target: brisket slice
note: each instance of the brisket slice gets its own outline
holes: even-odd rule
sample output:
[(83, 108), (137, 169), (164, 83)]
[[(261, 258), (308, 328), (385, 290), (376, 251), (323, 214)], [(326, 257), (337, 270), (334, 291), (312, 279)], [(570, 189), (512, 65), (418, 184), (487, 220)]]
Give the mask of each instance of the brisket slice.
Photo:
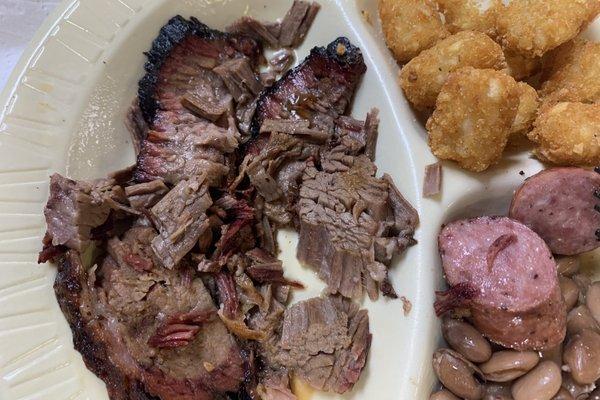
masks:
[(181, 180), (206, 170), (213, 186), (218, 186), (233, 167), (233, 152), (237, 148), (240, 137), (234, 116), (233, 103), (234, 97), (239, 105), (249, 103), (262, 87), (255, 72), (261, 53), (260, 45), (249, 37), (212, 30), (194, 18), (186, 20), (178, 16), (171, 19), (161, 30), (147, 55), (146, 74), (139, 82), (139, 106), (148, 126), (147, 135), (141, 143), (134, 178), (139, 182), (161, 179), (170, 184), (176, 184)]
[(279, 366), (293, 371), (294, 375), (319, 390), (343, 393), (351, 389), (358, 380), (365, 365), (371, 342), (371, 335), (369, 331), (369, 321), (367, 311), (359, 309), (358, 305), (349, 300), (336, 296), (327, 296), (307, 300), (294, 304), (285, 311), (277, 342), (265, 351), (266, 357), (272, 367)]
[(342, 153), (330, 152), (322, 155), (323, 170), (318, 170), (314, 165), (307, 168), (303, 175), (298, 206), (300, 231), (297, 255), (300, 261), (315, 269), (328, 286), (328, 291), (355, 299), (362, 295), (364, 286), (371, 299), (377, 298), (379, 286), (383, 283), (387, 275), (387, 267), (394, 256), (413, 243), (412, 235), (418, 221), (416, 212), (401, 196), (390, 180), (375, 177), (376, 167), (366, 155), (352, 157)]
[(251, 131), (254, 138), (246, 145), (245, 153), (257, 155), (268, 144), (269, 132), (259, 133), (263, 122), (268, 119), (304, 119), (309, 121), (314, 128), (324, 128), (320, 122), (324, 115), (335, 118), (345, 113), (359, 81), (366, 70), (362, 55), (359, 49), (351, 44), (347, 38), (341, 37), (332, 42), (326, 47), (316, 47), (312, 49), (309, 55), (300, 65), (289, 71), (278, 81), (259, 96), (255, 113), (252, 120)]
[(50, 177), (50, 194), (44, 210), (47, 227), (47, 232), (44, 239), (44, 248), (40, 254), (39, 262), (44, 262), (52, 259), (68, 248), (84, 253), (99, 237), (98, 230), (105, 230), (107, 224), (112, 225), (115, 219), (122, 218), (124, 214), (138, 215), (138, 212), (125, 205), (127, 201), (125, 192), (113, 178), (99, 179), (89, 182), (72, 180), (55, 173)]
[(229, 34), (214, 30), (194, 18), (187, 20), (180, 16), (175, 16), (161, 29), (151, 48), (147, 54), (148, 60), (145, 65), (146, 75), (140, 80), (138, 94), (140, 107), (147, 122), (152, 124), (158, 111), (169, 107), (169, 97), (194, 88), (194, 82), (190, 81), (186, 82), (185, 78), (192, 78), (200, 69), (209, 70), (224, 62), (233, 58), (248, 57), (255, 66), (262, 51), (256, 41), (246, 36), (234, 34)]
[(159, 231), (159, 235), (152, 241), (152, 249), (165, 268), (173, 269), (194, 246), (202, 234), (210, 229), (210, 223), (205, 211), (213, 204), (204, 177), (200, 176), (181, 181), (151, 209), (150, 214), (155, 225)]
[(116, 339), (110, 337), (110, 333), (106, 328), (108, 321), (99, 318), (96, 311), (96, 297), (93, 289), (88, 286), (87, 275), (79, 255), (74, 251), (68, 251), (59, 263), (54, 288), (59, 304), (71, 328), (75, 350), (80, 352), (88, 369), (105, 382), (111, 400), (159, 400), (149, 394), (142, 383), (135, 374), (130, 374), (123, 366), (127, 364), (124, 360), (122, 344)]
[(243, 378), (242, 361), (238, 346), (216, 315), (216, 309), (201, 280), (185, 270), (171, 271), (157, 266), (148, 245), (155, 234), (151, 228), (133, 228), (120, 240), (115, 238), (108, 243), (109, 254), (98, 269), (92, 268), (87, 274), (77, 254), (70, 251), (59, 267), (55, 288), (60, 305), (74, 333), (75, 348), (81, 352), (87, 366), (106, 383), (112, 400), (151, 399), (156, 396), (162, 400), (201, 400), (214, 398), (214, 394), (237, 390)]

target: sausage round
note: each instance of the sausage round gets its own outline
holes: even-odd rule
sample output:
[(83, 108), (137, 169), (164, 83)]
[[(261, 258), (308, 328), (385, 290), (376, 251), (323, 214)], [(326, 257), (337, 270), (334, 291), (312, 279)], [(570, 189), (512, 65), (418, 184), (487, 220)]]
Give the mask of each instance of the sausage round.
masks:
[(468, 287), (469, 299), (459, 306), (470, 308), (473, 324), (478, 330), (492, 341), (506, 347), (521, 350), (541, 350), (553, 348), (564, 340), (566, 328), (566, 310), (558, 282), (555, 262), (546, 244), (535, 232), (519, 222), (506, 217), (480, 217), (472, 219), (456, 221), (445, 226), (439, 234), (438, 243), (444, 271), (452, 293), (452, 288), (460, 287), (464, 293), (464, 286)]
[(600, 208), (600, 174), (594, 171), (581, 168), (562, 167), (545, 170), (531, 177), (516, 191), (510, 207), (509, 216), (522, 222), (542, 237), (554, 254), (567, 255), (574, 255), (593, 250), (600, 246), (600, 213), (596, 208)]

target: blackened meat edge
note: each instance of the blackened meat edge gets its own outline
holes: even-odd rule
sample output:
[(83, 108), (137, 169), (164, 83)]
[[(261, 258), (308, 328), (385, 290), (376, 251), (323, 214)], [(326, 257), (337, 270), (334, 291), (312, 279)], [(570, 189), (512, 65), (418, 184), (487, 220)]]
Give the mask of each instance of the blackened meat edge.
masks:
[(280, 104), (285, 101), (298, 102), (303, 101), (302, 97), (308, 95), (309, 90), (314, 88), (324, 79), (334, 79), (338, 85), (344, 89), (344, 101), (329, 105), (334, 117), (344, 114), (357, 85), (366, 70), (366, 66), (363, 59), (362, 52), (345, 37), (339, 37), (325, 47), (314, 47), (303, 62), (289, 71), (279, 80), (270, 87), (264, 90), (257, 100), (257, 106), (250, 127), (252, 138), (245, 146), (245, 153), (257, 154), (266, 144), (268, 135), (260, 134), (261, 125), (267, 119), (278, 119), (283, 118), (277, 111), (287, 108), (289, 104)]
[(145, 53), (148, 59), (144, 66), (146, 74), (139, 80), (138, 89), (139, 106), (147, 123), (152, 123), (160, 104), (155, 96), (156, 90), (159, 83), (161, 67), (174, 48), (188, 36), (195, 35), (201, 38), (212, 41), (217, 40), (225, 40), (236, 49), (251, 59), (255, 59), (259, 56), (261, 49), (253, 39), (240, 35), (226, 33), (212, 29), (193, 17), (188, 20), (179, 15), (170, 19), (168, 23), (161, 28), (159, 34), (153, 42), (150, 50)]

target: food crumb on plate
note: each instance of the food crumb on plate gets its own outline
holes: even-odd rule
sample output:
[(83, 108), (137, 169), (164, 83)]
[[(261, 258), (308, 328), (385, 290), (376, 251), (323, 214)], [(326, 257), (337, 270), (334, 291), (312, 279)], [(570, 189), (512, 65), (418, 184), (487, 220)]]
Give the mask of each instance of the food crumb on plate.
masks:
[(410, 312), (412, 309), (412, 304), (405, 296), (401, 296), (400, 298), (403, 304), (403, 308), (404, 316), (408, 316)]

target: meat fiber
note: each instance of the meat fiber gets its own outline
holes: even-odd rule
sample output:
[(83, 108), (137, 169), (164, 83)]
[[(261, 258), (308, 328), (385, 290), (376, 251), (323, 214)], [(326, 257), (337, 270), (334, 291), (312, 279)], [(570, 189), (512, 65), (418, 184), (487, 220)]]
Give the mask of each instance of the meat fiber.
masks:
[(160, 233), (152, 242), (152, 249), (163, 265), (170, 269), (174, 268), (198, 241), (203, 232), (210, 229), (210, 223), (205, 211), (211, 206), (212, 202), (204, 176), (199, 178), (193, 177), (188, 180), (181, 181), (151, 209), (152, 220)]
[(345, 157), (320, 163), (331, 168), (320, 172), (314, 165), (304, 171), (298, 204), (300, 225), (300, 234), (297, 252), (298, 259), (316, 270), (321, 278), (327, 282), (329, 293), (339, 293), (345, 297), (356, 298), (361, 296), (364, 286), (372, 299), (377, 297), (379, 287), (387, 277), (387, 268), (393, 256), (401, 252), (413, 242), (412, 235), (417, 223), (416, 212), (399, 193), (390, 180), (375, 178), (376, 166), (365, 156)]
[(278, 81), (259, 96), (257, 103), (256, 111), (252, 120), (251, 131), (255, 138), (246, 147), (246, 153), (257, 154), (268, 144), (269, 133), (259, 133), (263, 122), (268, 119), (304, 119), (310, 121), (311, 127), (320, 128), (327, 128), (320, 123), (322, 118), (327, 116), (335, 118), (344, 114), (351, 100), (357, 84), (366, 70), (362, 55), (359, 49), (351, 44), (347, 38), (340, 37), (325, 47), (316, 47), (312, 49), (309, 55), (300, 65), (286, 73), (283, 78)]
[[(141, 144), (135, 176), (137, 181), (144, 182), (160, 178), (172, 184), (203, 171), (209, 171), (211, 184), (218, 185), (231, 168), (231, 158), (227, 156), (237, 148), (239, 136), (236, 124), (228, 122), (226, 116), (233, 113), (231, 107), (232, 97), (240, 103), (249, 102), (262, 88), (254, 69), (259, 60), (260, 48), (256, 41), (246, 36), (215, 31), (195, 19), (187, 20), (179, 16), (171, 19), (162, 29), (147, 55), (146, 74), (139, 83), (139, 106), (148, 126), (148, 132)], [(239, 80), (243, 80), (245, 85), (239, 86)], [(252, 95), (243, 96), (249, 90)]]
[(365, 364), (371, 341), (367, 311), (359, 309), (358, 305), (340, 297), (330, 296), (310, 299), (295, 304), (285, 311), (279, 340), (275, 354), (268, 355), (275, 364), (288, 368), (300, 379), (319, 390), (343, 393), (351, 389), (358, 379)]
[[(112, 255), (105, 258), (99, 269), (86, 272), (78, 255), (71, 250), (59, 265), (55, 288), (60, 305), (74, 333), (75, 348), (81, 353), (88, 368), (105, 381), (112, 400), (152, 399), (156, 396), (164, 400), (197, 399), (212, 399), (215, 393), (236, 390), (243, 378), (242, 362), (237, 345), (218, 318), (206, 318), (209, 314), (217, 312), (200, 278), (194, 279), (185, 274), (151, 266), (149, 271), (140, 272), (125, 260), (138, 257), (152, 260), (149, 245), (153, 232), (148, 227), (128, 232), (123, 241), (115, 240), (109, 248)], [(168, 343), (166, 335), (171, 334), (171, 346), (155, 346), (157, 333)], [(187, 341), (176, 340), (187, 332)], [(190, 330), (196, 332), (189, 336)]]

